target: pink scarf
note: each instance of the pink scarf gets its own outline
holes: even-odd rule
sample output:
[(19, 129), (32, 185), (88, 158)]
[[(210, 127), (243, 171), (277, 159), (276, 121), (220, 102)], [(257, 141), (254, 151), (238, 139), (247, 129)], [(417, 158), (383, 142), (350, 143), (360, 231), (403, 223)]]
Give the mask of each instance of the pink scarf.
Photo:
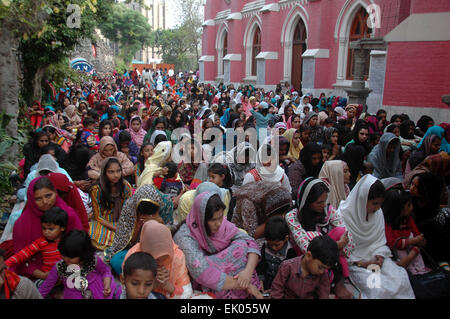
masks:
[[(40, 210), (34, 200), (34, 186), (37, 181), (45, 177), (41, 176), (34, 179), (29, 185), (27, 192), (27, 202), (20, 217), (18, 219), (14, 225), (13, 232), (14, 253), (19, 251), (30, 244), (41, 236), (42, 236), (42, 229), (40, 219), (44, 212)], [(69, 206), (57, 195), (54, 207), (59, 207), (68, 213), (68, 223), (65, 232), (68, 232), (74, 229), (83, 230), (83, 227), (77, 213), (73, 208)], [(29, 266), (26, 270), (26, 274), (31, 274), (34, 270), (39, 269), (42, 264), (42, 254), (36, 254), (33, 261), (29, 261)], [(20, 265), (17, 269), (20, 274), (25, 272), (25, 267)], [(22, 271), (18, 270), (23, 267)]]
[[(210, 254), (222, 251), (229, 246), (238, 229), (235, 225), (224, 218), (218, 231), (211, 236), (207, 235), (204, 225), (205, 221), (206, 205), (211, 196), (219, 193), (209, 192), (204, 192), (195, 197), (194, 203), (186, 219), (186, 223), (192, 235), (197, 241), (202, 249)], [(215, 251), (211, 251), (210, 246), (214, 247)]]
[[(138, 116), (137, 115), (132, 117), (129, 124), (131, 126), (127, 129), (126, 129), (130, 134), (132, 139), (140, 149), (142, 145), (144, 138), (147, 133), (142, 127), (143, 121), (142, 123), (142, 119)], [(136, 132), (132, 129), (131, 124), (135, 118), (139, 119), (139, 120), (141, 124), (140, 130), (137, 132)]]

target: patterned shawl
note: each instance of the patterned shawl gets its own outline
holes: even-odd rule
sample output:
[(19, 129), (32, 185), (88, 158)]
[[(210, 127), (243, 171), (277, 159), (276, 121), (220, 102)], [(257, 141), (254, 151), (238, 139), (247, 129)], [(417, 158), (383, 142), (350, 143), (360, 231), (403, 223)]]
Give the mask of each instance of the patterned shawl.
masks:
[[(128, 131), (130, 133), (132, 140), (132, 142), (133, 140), (140, 149), (142, 145), (144, 138), (147, 133), (142, 127), (143, 122), (141, 118), (142, 117), (140, 117), (136, 115), (131, 118), (129, 126), (131, 126), (125, 131)], [(136, 132), (132, 129), (131, 124), (132, 123), (134, 119), (138, 119), (140, 121), (141, 125), (141, 126), (138, 132)]]

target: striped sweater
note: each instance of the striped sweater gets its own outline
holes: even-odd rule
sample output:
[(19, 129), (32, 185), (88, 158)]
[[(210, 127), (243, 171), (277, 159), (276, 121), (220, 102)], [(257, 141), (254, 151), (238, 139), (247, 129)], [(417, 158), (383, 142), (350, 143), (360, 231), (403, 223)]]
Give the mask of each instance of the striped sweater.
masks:
[(43, 267), (41, 270), (44, 272), (49, 272), (56, 263), (61, 259), (61, 255), (57, 248), (59, 242), (55, 241), (49, 243), (43, 235), (41, 237), (9, 258), (5, 263), (8, 268), (10, 268), (24, 263), (34, 255), (39, 252), (41, 252), (43, 257)]

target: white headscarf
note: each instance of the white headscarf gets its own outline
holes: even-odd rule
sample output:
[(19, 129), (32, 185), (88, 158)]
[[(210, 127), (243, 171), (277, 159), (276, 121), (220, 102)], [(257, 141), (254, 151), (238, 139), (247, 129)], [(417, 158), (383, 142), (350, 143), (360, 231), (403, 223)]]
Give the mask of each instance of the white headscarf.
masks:
[(237, 94), (234, 100), (236, 104), (241, 103), (242, 103), (241, 101), (241, 97), (244, 95), (240, 92), (238, 93)]
[[(276, 161), (276, 165), (275, 169), (271, 166), (275, 166), (274, 162), (272, 162), (272, 165), (268, 167), (263, 166), (262, 157), (263, 148), (265, 144), (264, 144), (259, 148), (256, 163), (256, 169), (260, 175), (261, 179), (267, 182), (280, 182), (284, 174), (284, 170), (278, 165), (278, 156), (276, 156), (276, 160), (272, 158), (272, 161)], [(272, 156), (276, 148), (272, 147)]]
[(347, 229), (351, 233), (355, 247), (349, 259), (350, 262), (359, 261), (367, 261), (372, 260), (377, 254), (386, 258), (393, 256), (387, 244), (385, 233), (385, 225), (383, 213), (381, 209), (374, 213), (367, 214), (367, 201), (370, 188), (378, 179), (371, 174), (367, 174), (356, 184), (345, 201), (341, 202), (337, 212), (342, 216)]
[(329, 188), (330, 192), (328, 198), (330, 203), (336, 210), (339, 206), (341, 201), (346, 199), (349, 192), (349, 188), (344, 182), (344, 168), (345, 162), (338, 160), (331, 160), (324, 163), (321, 169), (319, 174), (319, 178), (325, 182)]
[(284, 114), (284, 110), (286, 106), (290, 103), (290, 100), (287, 100), (283, 101), (283, 102), (278, 112), (279, 116), (280, 115)]

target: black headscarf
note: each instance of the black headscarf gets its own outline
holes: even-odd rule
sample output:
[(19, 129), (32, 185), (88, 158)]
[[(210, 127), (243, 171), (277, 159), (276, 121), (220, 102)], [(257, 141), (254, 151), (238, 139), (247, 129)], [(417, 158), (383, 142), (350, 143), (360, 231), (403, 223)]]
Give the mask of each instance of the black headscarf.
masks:
[[(305, 170), (305, 174), (301, 177), (305, 179), (312, 176), (317, 178), (319, 174), (323, 164), (322, 160), (323, 160), (322, 152), (321, 148), (318, 144), (314, 143), (309, 143), (300, 151), (300, 155), (299, 158), (302, 163)], [(319, 153), (321, 157), (321, 160), (319, 164), (314, 166), (312, 163), (312, 155)]]

